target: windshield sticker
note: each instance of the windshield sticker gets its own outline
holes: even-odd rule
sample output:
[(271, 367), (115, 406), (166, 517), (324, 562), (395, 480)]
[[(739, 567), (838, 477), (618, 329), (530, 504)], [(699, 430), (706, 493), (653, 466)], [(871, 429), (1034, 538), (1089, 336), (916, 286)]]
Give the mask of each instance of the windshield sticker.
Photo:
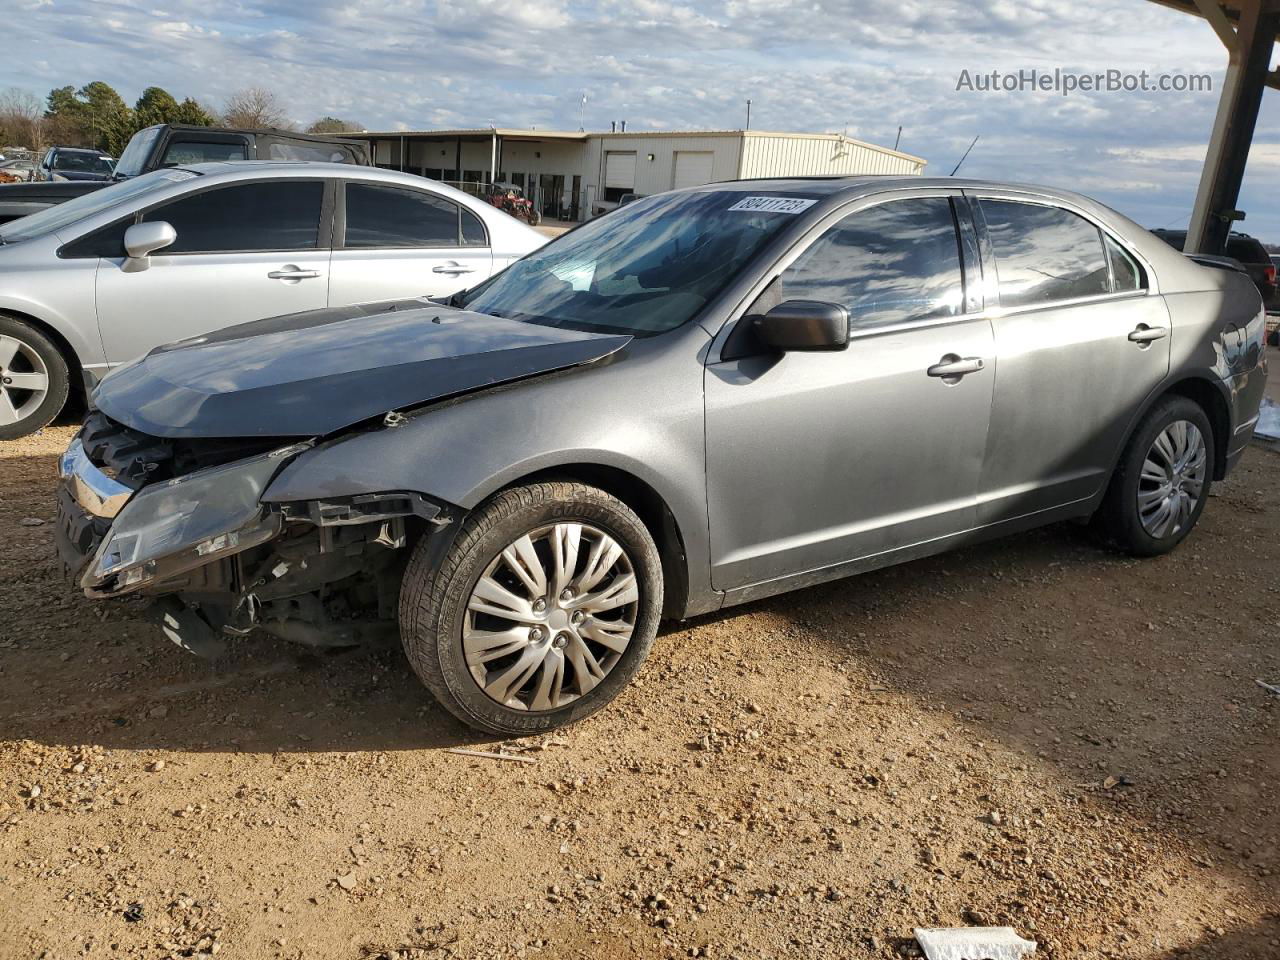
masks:
[(817, 203), (816, 199), (789, 197), (752, 196), (744, 198), (728, 208), (729, 211), (738, 211), (795, 214), (802, 212)]

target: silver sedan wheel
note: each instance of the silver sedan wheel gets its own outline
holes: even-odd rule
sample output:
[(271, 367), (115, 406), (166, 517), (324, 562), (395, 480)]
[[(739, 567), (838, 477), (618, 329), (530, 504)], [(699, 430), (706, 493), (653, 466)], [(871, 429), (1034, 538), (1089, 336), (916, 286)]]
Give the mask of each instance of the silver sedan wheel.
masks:
[(1179, 420), (1170, 424), (1156, 437), (1142, 465), (1137, 494), (1137, 507), (1143, 528), (1153, 538), (1164, 539), (1182, 532), (1194, 512), (1203, 492), (1207, 469), (1207, 448), (1201, 432), (1195, 424), (1185, 420)]
[(535, 529), (506, 546), (480, 576), (469, 598), (462, 634), (465, 659), (474, 680), (490, 698), (508, 708), (531, 711), (553, 710), (564, 706), (592, 691), (618, 663), (631, 641), (639, 609), (639, 586), (632, 563), (622, 546), (605, 532), (584, 523), (562, 522)]
[(49, 391), (49, 372), (44, 362), (32, 346), (12, 336), (0, 335), (0, 426), (13, 425), (31, 416), (43, 403)]

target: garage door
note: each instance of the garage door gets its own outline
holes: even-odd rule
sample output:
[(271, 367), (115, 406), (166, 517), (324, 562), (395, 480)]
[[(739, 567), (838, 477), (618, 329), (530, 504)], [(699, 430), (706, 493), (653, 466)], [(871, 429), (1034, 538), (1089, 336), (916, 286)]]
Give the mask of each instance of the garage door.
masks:
[(633, 191), (635, 186), (636, 164), (637, 153), (633, 152), (607, 152), (605, 156), (605, 188), (613, 188), (628, 191)]
[(713, 152), (700, 152), (680, 151), (675, 153), (674, 176), (674, 189), (705, 184), (713, 181)]

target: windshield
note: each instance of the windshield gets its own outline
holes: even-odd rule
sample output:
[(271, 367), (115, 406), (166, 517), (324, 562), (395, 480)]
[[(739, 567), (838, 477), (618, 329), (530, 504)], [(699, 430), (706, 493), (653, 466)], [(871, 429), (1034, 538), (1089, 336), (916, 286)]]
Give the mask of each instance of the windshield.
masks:
[(139, 131), (130, 139), (116, 164), (115, 175), (119, 178), (131, 178), (141, 174), (156, 142), (163, 132), (163, 127), (156, 125)]
[(63, 228), (80, 220), (94, 215), (115, 205), (170, 184), (176, 179), (185, 179), (199, 175), (191, 171), (181, 170), (164, 170), (150, 173), (137, 178), (110, 185), (13, 221), (0, 227), (0, 240), (11, 242), (31, 239)]
[(60, 151), (55, 154), (53, 168), (60, 171), (110, 174), (113, 169), (113, 165), (109, 157), (83, 152)]
[(773, 204), (735, 191), (663, 194), (635, 202), (576, 229), (519, 261), (460, 300), (470, 310), (523, 321), (597, 332), (651, 335), (671, 330), (687, 322), (734, 278), (770, 238), (795, 219), (793, 215), (813, 205), (817, 199), (773, 193)]

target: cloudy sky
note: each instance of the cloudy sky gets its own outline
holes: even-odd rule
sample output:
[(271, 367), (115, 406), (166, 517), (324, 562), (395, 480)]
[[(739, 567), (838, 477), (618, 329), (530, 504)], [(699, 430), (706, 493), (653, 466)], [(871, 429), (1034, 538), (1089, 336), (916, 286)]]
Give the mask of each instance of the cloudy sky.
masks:
[[(42, 95), (55, 86), (104, 79), (131, 101), (151, 83), (217, 106), (235, 89), (254, 83), (276, 91), (299, 123), (332, 114), (381, 130), (489, 126), (577, 129), (582, 94), (588, 130), (625, 118), (631, 129), (724, 129), (741, 127), (751, 97), (753, 129), (840, 132), (890, 146), (902, 126), (901, 148), (928, 159), (928, 173), (949, 173), (973, 136), (981, 136), (962, 173), (1067, 186), (1098, 197), (1150, 226), (1186, 225), (1225, 63), (1225, 50), (1204, 22), (1143, 0), (569, 0), (289, 0), (17, 0), (18, 10), (5, 15), (8, 54), (0, 65), (0, 87), (17, 86)], [(1210, 74), (1214, 90), (1200, 93), (1047, 93), (956, 90), (959, 75), (1031, 69), (1093, 73), (1109, 70)], [(1248, 214), (1244, 230), (1280, 243), (1280, 91), (1265, 99), (1241, 204)]]

